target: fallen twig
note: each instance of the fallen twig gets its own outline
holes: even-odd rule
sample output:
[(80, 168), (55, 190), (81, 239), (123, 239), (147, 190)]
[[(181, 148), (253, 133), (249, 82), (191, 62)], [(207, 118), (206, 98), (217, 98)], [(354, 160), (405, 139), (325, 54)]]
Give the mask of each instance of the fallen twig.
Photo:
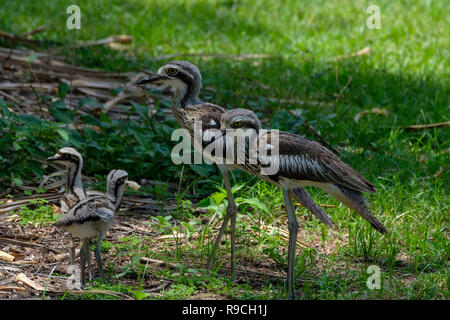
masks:
[(364, 48), (358, 51), (353, 53), (340, 56), (334, 58), (331, 60), (336, 60), (334, 61), (345, 59), (351, 58), (359, 56), (368, 55), (371, 53), (371, 48), (369, 47), (364, 47)]
[(173, 281), (164, 281), (164, 283), (152, 289), (150, 289), (143, 292), (148, 293), (153, 293), (162, 291), (164, 289), (169, 286), (172, 282)]
[(0, 90), (12, 90), (16, 89), (35, 88), (36, 90), (40, 90), (51, 91), (55, 88), (57, 88), (59, 84), (57, 83), (14, 83), (2, 82), (4, 83), (0, 83)]
[(411, 125), (404, 128), (407, 130), (410, 131), (417, 131), (431, 129), (436, 128), (440, 128), (450, 126), (450, 121), (446, 121), (448, 122), (443, 122), (431, 124), (422, 125), (424, 124)]
[(117, 96), (111, 99), (104, 103), (104, 112), (106, 113), (110, 111), (117, 103), (129, 97), (130, 95), (124, 91), (129, 91), (130, 88), (134, 89), (136, 86), (136, 81), (144, 76), (144, 74), (143, 73), (139, 73), (130, 77), (130, 81), (127, 82), (124, 86), (125, 90), (121, 91)]
[(11, 285), (3, 285), (5, 286), (0, 286), (0, 292), (7, 291), (15, 291), (24, 292), (27, 290), (23, 287), (22, 287)]
[(46, 40), (45, 41), (41, 41), (25, 38), (19, 35), (16, 35), (4, 32), (5, 31), (0, 31), (0, 38), (3, 38), (8, 40), (12, 42), (20, 43), (37, 46), (43, 43), (50, 44), (56, 43), (54, 41), (50, 41)]
[(31, 196), (30, 198), (22, 200), (12, 201), (8, 201), (5, 203), (0, 205), (0, 213), (6, 213), (20, 208), (23, 206), (32, 205), (31, 201), (35, 200), (42, 199), (49, 201), (55, 200), (59, 200), (61, 196), (60, 194), (54, 194), (50, 195), (45, 195)]
[(30, 279), (23, 273), (19, 273), (14, 280), (19, 284), (25, 285), (37, 291), (55, 294), (62, 294), (66, 293), (74, 295), (87, 294), (101, 294), (110, 295), (115, 297), (124, 299), (128, 300), (132, 300), (132, 298), (124, 293), (107, 290), (96, 289), (76, 290), (62, 290), (56, 289), (49, 287), (46, 288), (42, 286), (34, 281)]
[(77, 44), (69, 46), (58, 47), (47, 50), (48, 53), (52, 53), (52, 54), (58, 51), (65, 49), (73, 49), (89, 47), (96, 46), (105, 45), (113, 43), (116, 43), (129, 44), (133, 41), (133, 37), (126, 35), (119, 35), (115, 36), (111, 36), (103, 39), (86, 41), (79, 41)]
[(155, 259), (150, 258), (146, 257), (142, 257), (141, 256), (140, 261), (146, 263), (151, 263), (161, 265), (166, 265), (175, 268), (177, 265), (178, 264), (166, 261)]
[(42, 32), (46, 30), (46, 26), (41, 26), (37, 28), (27, 32), (25, 32), (19, 35), (22, 37), (27, 37), (35, 34), (38, 33)]
[(7, 93), (0, 90), (0, 95), (1, 95), (18, 104), (21, 105), (24, 103), (18, 100), (13, 96)]
[(2, 237), (0, 237), (0, 243), (3, 243), (15, 245), (24, 247), (28, 247), (45, 250), (50, 251), (57, 254), (61, 254), (62, 252), (58, 250), (44, 246), (39, 244), (26, 242), (16, 240)]

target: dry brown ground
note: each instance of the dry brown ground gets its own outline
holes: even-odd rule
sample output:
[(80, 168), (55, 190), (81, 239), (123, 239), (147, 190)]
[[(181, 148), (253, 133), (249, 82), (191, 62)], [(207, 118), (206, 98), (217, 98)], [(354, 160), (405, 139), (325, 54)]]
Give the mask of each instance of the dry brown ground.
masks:
[[(0, 250), (12, 256), (12, 261), (0, 260), (0, 299), (27, 299), (41, 297), (44, 289), (46, 298), (60, 298), (67, 289), (69, 260), (68, 251), (69, 236), (51, 225), (51, 223), (22, 226), (16, 213), (12, 212), (0, 214)], [(138, 250), (145, 245), (145, 252), (168, 252), (176, 250), (177, 245), (183, 247), (183, 261), (179, 261), (183, 266), (191, 268), (203, 268), (205, 263), (204, 257), (191, 256), (189, 247), (195, 246), (199, 234), (192, 234), (188, 242), (183, 235), (162, 234), (153, 229), (150, 223), (151, 215), (162, 214), (156, 211), (134, 213), (130, 208), (130, 197), (124, 199), (127, 208), (118, 214), (114, 226), (108, 233), (105, 240), (112, 244), (124, 244), (120, 239), (133, 235), (143, 239)], [(274, 261), (261, 254), (257, 256), (243, 253), (239, 255), (238, 270), (238, 283), (250, 282), (254, 290), (263, 289), (267, 281), (283, 281), (286, 275)], [(141, 282), (145, 292), (157, 297), (161, 295), (160, 291), (169, 289), (173, 281), (158, 275), (157, 271), (169, 268), (173, 272), (177, 272), (176, 263), (143, 257), (140, 263), (147, 264), (150, 270)], [(122, 272), (121, 268), (130, 264), (132, 256), (137, 250), (131, 248), (129, 252), (118, 252), (114, 245), (106, 252), (101, 253), (109, 275), (116, 275)], [(305, 245), (316, 249), (324, 257), (333, 252), (337, 244), (347, 240), (335, 236), (333, 241), (322, 243), (317, 237)], [(193, 299), (227, 299), (228, 297), (209, 292), (205, 287), (189, 297)], [(119, 282), (128, 287), (138, 287), (138, 276), (127, 274), (119, 279), (108, 279), (113, 282)], [(227, 254), (219, 255), (217, 263), (222, 264), (219, 273), (225, 277), (231, 272)], [(89, 287), (92, 293), (101, 293), (123, 299), (132, 299), (131, 295)], [(305, 239), (311, 236), (300, 230), (298, 239)], [(92, 257), (94, 276), (97, 276), (97, 267), (94, 257)], [(83, 292), (72, 289), (71, 294), (76, 295)], [(165, 208), (170, 209), (172, 204), (166, 204)], [(220, 226), (218, 221), (215, 226), (215, 231)], [(298, 279), (300, 283), (309, 279)], [(55, 211), (60, 209), (54, 204)], [(280, 229), (281, 234), (287, 232)], [(209, 219), (205, 215), (205, 222)], [(78, 257), (75, 263), (79, 263)], [(26, 276), (24, 282), (22, 276)]]

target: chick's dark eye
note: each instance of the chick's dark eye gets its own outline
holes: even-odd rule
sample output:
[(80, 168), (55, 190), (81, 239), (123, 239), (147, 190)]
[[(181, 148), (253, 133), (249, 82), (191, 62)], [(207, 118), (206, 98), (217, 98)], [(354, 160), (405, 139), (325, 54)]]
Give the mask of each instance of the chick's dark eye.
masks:
[(167, 67), (167, 71), (166, 69), (168, 75), (171, 76), (173, 76), (177, 74), (178, 70), (176, 68), (170, 67), (168, 69)]

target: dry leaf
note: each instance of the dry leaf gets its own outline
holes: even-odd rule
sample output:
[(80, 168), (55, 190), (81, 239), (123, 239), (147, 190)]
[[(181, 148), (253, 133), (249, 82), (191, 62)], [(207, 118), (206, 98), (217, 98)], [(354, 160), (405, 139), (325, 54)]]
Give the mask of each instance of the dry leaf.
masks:
[(419, 159), (419, 163), (424, 163), (428, 161), (430, 159), (425, 155), (421, 155)]
[(115, 42), (113, 42), (108, 44), (108, 47), (114, 50), (123, 51), (128, 49), (128, 46), (124, 44)]
[(5, 260), (5, 261), (10, 262), (14, 261), (15, 257), (14, 256), (9, 254), (5, 252), (0, 250), (0, 259)]
[(371, 49), (370, 47), (366, 47), (358, 51), (355, 55), (355, 56), (368, 55), (371, 53)]
[(60, 207), (59, 207), (54, 204), (52, 204), (52, 209), (54, 214), (60, 214), (61, 212), (61, 211)]
[(437, 178), (441, 178), (443, 174), (448, 168), (448, 166), (444, 166), (444, 167), (433, 175), (433, 177)]
[(15, 281), (20, 284), (24, 284), (34, 289), (34, 290), (43, 291), (45, 290), (45, 288), (28, 278), (24, 273), (20, 273), (15, 277)]
[(15, 259), (16, 260), (23, 260), (25, 257), (25, 255), (20, 253), (12, 252), (10, 252), (10, 256), (11, 254)]
[(355, 115), (354, 120), (356, 122), (357, 122), (364, 116), (370, 113), (373, 114), (383, 116), (387, 116), (388, 114), (387, 109), (373, 108), (371, 109), (364, 110)]

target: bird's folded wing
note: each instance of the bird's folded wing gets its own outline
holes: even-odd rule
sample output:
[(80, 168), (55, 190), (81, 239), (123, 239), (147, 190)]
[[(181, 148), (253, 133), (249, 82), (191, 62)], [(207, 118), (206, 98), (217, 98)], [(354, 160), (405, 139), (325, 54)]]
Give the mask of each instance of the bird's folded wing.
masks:
[[(271, 153), (263, 159), (270, 162), (278, 161), (278, 176), (298, 180), (306, 180), (318, 182), (327, 182), (345, 186), (354, 190), (370, 192), (376, 192), (376, 187), (355, 170), (341, 160), (330, 151), (315, 141), (311, 141), (300, 136), (278, 131), (278, 149), (272, 148)], [(267, 134), (271, 136), (268, 139), (273, 146), (277, 141), (272, 136), (270, 130)]]
[(114, 216), (114, 207), (113, 203), (110, 198), (103, 196), (94, 196), (77, 203), (74, 207), (69, 210), (69, 212), (56, 221), (54, 225), (58, 227), (67, 226), (74, 224), (81, 224), (98, 220), (107, 221), (111, 220)]
[(100, 219), (101, 220), (106, 222), (112, 220), (114, 217), (114, 209), (112, 209), (108, 207), (101, 207), (97, 209), (96, 212), (97, 215)]

